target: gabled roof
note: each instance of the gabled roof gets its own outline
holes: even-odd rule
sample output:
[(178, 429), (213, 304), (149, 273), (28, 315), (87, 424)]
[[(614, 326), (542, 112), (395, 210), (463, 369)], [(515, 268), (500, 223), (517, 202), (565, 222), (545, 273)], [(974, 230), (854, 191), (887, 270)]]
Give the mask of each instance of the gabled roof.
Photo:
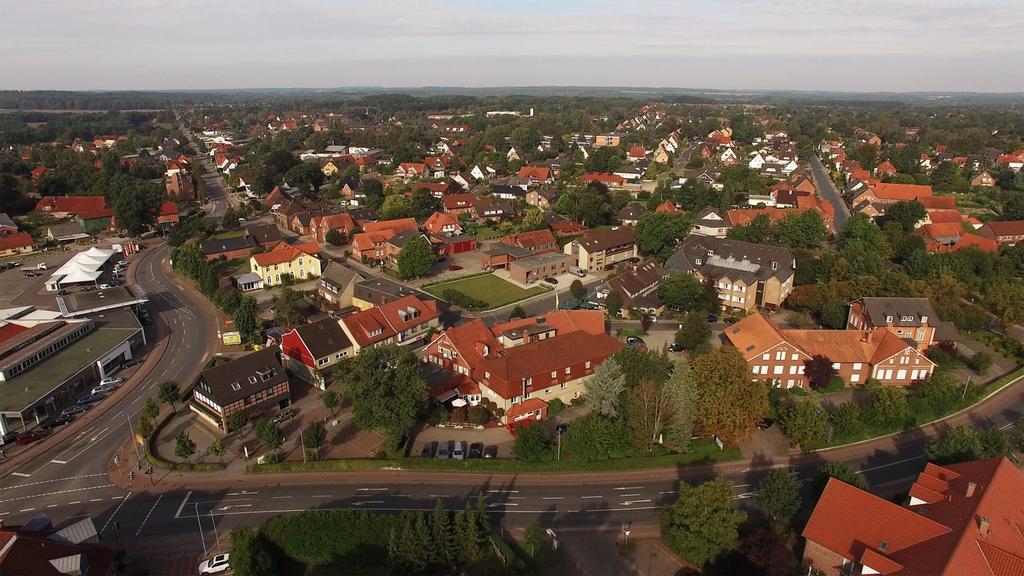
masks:
[(260, 391), (288, 381), (288, 377), (277, 356), (278, 348), (271, 347), (235, 358), (228, 362), (214, 366), (202, 371), (199, 387), (222, 407)]
[(325, 270), (323, 270), (320, 281), (321, 283), (326, 282), (338, 287), (344, 287), (354, 282), (359, 282), (364, 279), (358, 272), (348, 267), (336, 262), (330, 261)]
[(458, 229), (462, 229), (458, 218), (450, 214), (439, 212), (433, 212), (423, 224), (423, 228), (427, 231), (433, 234), (438, 234), (443, 232), (444, 227), (449, 226), (454, 226)]
[(418, 230), (418, 226), (414, 218), (403, 218), (374, 222), (368, 222), (363, 225), (364, 232), (377, 232), (390, 231), (396, 233), (405, 230), (409, 230), (414, 231)]
[(549, 166), (541, 166), (531, 165), (522, 167), (519, 171), (518, 176), (521, 179), (529, 179), (545, 181), (551, 178), (551, 170)]
[(733, 346), (737, 348), (746, 361), (758, 356), (780, 344), (787, 341), (778, 328), (760, 313), (755, 313), (725, 328), (723, 333)]
[(552, 233), (549, 229), (537, 230), (517, 233), (506, 236), (500, 240), (501, 244), (529, 249), (539, 246), (548, 245), (555, 245), (556, 241)]
[(324, 358), (351, 347), (352, 343), (336, 319), (328, 317), (322, 320), (296, 327), (293, 331), (300, 339), (313, 359)]
[(343, 317), (341, 320), (354, 340), (362, 347), (370, 346), (386, 340), (411, 327), (431, 321), (438, 318), (437, 302), (433, 300), (422, 300), (411, 294), (387, 303)]
[(291, 245), (282, 242), (278, 244), (270, 251), (256, 254), (251, 256), (259, 266), (264, 267), (293, 261), (303, 256), (310, 256), (317, 257), (319, 250), (319, 246), (314, 243), (310, 243)]
[(102, 196), (45, 196), (36, 204), (36, 210), (52, 212), (66, 213), (85, 216), (94, 215), (112, 214), (111, 210), (106, 207), (106, 199)]
[(872, 187), (876, 197), (882, 200), (891, 200), (895, 201), (904, 200), (914, 200), (923, 197), (928, 197), (933, 196), (932, 187), (928, 185), (903, 184), (879, 182)]

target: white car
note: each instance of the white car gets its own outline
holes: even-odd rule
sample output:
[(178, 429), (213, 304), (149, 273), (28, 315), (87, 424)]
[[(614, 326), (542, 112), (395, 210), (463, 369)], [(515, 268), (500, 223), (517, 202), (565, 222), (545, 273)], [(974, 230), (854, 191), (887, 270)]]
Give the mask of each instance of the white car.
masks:
[(102, 284), (100, 284), (99, 287), (101, 289), (107, 289), (111, 288), (111, 285), (106, 283)]
[(215, 574), (230, 570), (229, 558), (229, 554), (219, 554), (212, 558), (203, 562), (199, 566), (199, 574)]
[(101, 385), (93, 388), (91, 391), (91, 395), (103, 395), (108, 394), (116, 390), (116, 386), (108, 385)]
[(100, 386), (116, 386), (122, 383), (125, 380), (121, 377), (115, 376), (109, 376), (100, 380)]

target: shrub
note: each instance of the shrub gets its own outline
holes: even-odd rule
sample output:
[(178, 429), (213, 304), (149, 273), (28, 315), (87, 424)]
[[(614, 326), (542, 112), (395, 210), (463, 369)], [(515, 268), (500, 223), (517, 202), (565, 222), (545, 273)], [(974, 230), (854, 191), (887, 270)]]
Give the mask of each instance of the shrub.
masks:
[(989, 354), (983, 351), (975, 353), (971, 360), (971, 368), (980, 375), (984, 375), (991, 367), (993, 362)]
[(450, 421), (454, 423), (459, 424), (467, 422), (468, 416), (468, 412), (467, 407), (463, 406), (454, 408), (451, 412)]
[(566, 409), (564, 402), (557, 398), (555, 398), (548, 403), (548, 416), (552, 416)]
[(468, 409), (468, 422), (474, 425), (483, 425), (491, 420), (491, 414), (489, 410), (481, 405), (476, 406), (470, 406)]
[(846, 438), (854, 437), (862, 433), (864, 429), (863, 416), (859, 405), (854, 402), (849, 402), (838, 406), (829, 415), (829, 421), (833, 427), (833, 437)]
[(798, 401), (782, 410), (780, 423), (789, 439), (805, 450), (811, 450), (819, 447), (825, 443), (826, 429), (828, 422), (828, 416), (816, 401)]
[(906, 396), (901, 390), (894, 388), (878, 388), (871, 391), (864, 410), (866, 418), (870, 423), (880, 426), (891, 426), (902, 425), (906, 420), (908, 413), (908, 402)]

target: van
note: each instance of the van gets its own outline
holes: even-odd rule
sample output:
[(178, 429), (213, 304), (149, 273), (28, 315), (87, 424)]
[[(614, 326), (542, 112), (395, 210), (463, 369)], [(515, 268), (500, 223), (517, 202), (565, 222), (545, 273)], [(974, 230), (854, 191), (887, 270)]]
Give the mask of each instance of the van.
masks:
[(576, 276), (581, 278), (587, 276), (587, 271), (580, 268), (576, 266), (570, 266), (568, 270), (572, 274)]

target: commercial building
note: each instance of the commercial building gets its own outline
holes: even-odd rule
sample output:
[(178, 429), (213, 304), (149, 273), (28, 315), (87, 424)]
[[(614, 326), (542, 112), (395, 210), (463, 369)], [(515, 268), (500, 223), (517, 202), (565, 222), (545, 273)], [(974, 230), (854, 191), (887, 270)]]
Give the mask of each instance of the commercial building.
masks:
[(872, 330), (883, 327), (898, 337), (913, 340), (921, 350), (926, 350), (931, 346), (938, 343), (955, 343), (959, 338), (959, 334), (952, 322), (941, 322), (927, 298), (865, 297), (851, 303), (848, 318), (847, 329), (856, 330)]
[(575, 265), (583, 271), (596, 271), (612, 269), (617, 264), (632, 260), (638, 257), (638, 250), (635, 240), (634, 229), (629, 225), (608, 230), (587, 230), (582, 237), (572, 240), (564, 246), (563, 253), (572, 255), (576, 260)]
[(572, 255), (555, 252), (549, 252), (516, 259), (509, 264), (508, 269), (511, 279), (521, 284), (526, 285), (539, 281), (546, 277), (554, 277), (568, 272), (570, 267), (576, 265), (576, 258)]
[(806, 541), (803, 556), (803, 574), (818, 574), (824, 576), (861, 576), (874, 575), (897, 576), (924, 575), (947, 576), (980, 575), (1008, 576), (1024, 572), (1024, 540), (1021, 521), (1024, 516), (1024, 475), (1009, 459), (998, 457), (940, 466), (929, 462), (910, 488), (906, 503), (901, 505), (847, 484), (835, 478), (829, 480), (802, 534)]
[(793, 290), (796, 265), (794, 255), (784, 248), (721, 238), (691, 234), (680, 243), (676, 251), (666, 262), (665, 267), (672, 272), (682, 272), (690, 274), (702, 282), (710, 283), (715, 287), (721, 306), (727, 309), (737, 309), (749, 312), (759, 307), (770, 308), (779, 308)]
[(208, 368), (201, 373), (195, 387), (189, 406), (200, 418), (226, 433), (231, 415), (236, 412), (244, 412), (248, 420), (266, 414), (274, 408), (285, 408), (291, 400), (288, 376), (278, 357), (279, 348), (269, 347)]
[(59, 530), (55, 530), (47, 515), (37, 515), (23, 525), (10, 527), (0, 520), (0, 574), (8, 575), (59, 576), (103, 576), (117, 573), (114, 563), (114, 551), (110, 547), (99, 544), (99, 534), (91, 517), (86, 517)]

